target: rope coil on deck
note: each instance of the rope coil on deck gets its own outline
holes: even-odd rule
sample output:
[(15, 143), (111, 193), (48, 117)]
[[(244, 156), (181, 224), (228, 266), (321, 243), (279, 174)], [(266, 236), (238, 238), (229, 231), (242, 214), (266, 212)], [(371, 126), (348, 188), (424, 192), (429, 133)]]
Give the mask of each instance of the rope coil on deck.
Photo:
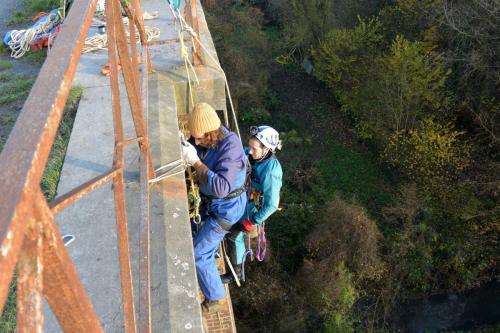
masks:
[[(107, 40), (107, 34), (98, 34), (98, 33), (93, 36), (86, 39), (82, 52), (83, 53), (87, 53), (103, 49), (106, 49), (108, 45)], [(145, 26), (146, 34), (148, 42), (152, 40), (160, 37), (160, 29), (158, 28)], [(127, 40), (130, 44), (130, 34), (127, 30), (126, 33)], [(137, 30), (135, 34), (136, 36), (136, 40), (139, 40), (139, 33)]]

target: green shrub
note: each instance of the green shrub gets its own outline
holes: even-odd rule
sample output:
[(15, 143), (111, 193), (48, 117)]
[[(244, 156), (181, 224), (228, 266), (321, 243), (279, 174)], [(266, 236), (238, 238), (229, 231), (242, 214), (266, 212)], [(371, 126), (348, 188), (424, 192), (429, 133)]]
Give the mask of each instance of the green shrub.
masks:
[(374, 61), (378, 58), (380, 52), (379, 47), (384, 37), (380, 34), (381, 24), (377, 19), (360, 20), (358, 25), (352, 29), (335, 29), (328, 33), (325, 38), (317, 47), (313, 49), (312, 54), (315, 66), (314, 74), (337, 94), (343, 102), (351, 102), (354, 96), (350, 96), (350, 91), (359, 89), (370, 76)]
[(398, 131), (404, 129), (415, 128), (424, 117), (429, 116), (441, 118), (450, 110), (450, 99), (445, 89), (445, 84), (450, 71), (445, 68), (442, 56), (436, 53), (427, 51), (422, 43), (410, 42), (401, 36), (397, 36), (392, 44), (388, 55), (383, 58), (383, 68), (381, 86), (377, 94), (378, 103), (375, 103), (372, 111), (376, 118), (364, 117), (372, 123), (377, 124), (378, 117), (382, 119), (376, 131), (380, 133), (385, 129)]
[(386, 161), (392, 166), (403, 172), (406, 178), (419, 184), (421, 188), (431, 193), (435, 193), (440, 190), (452, 180), (456, 179), (469, 163), (470, 147), (466, 144), (459, 141), (465, 132), (454, 130), (451, 123), (447, 123), (443, 125), (427, 117), (422, 123), (420, 128), (400, 131), (395, 132), (389, 139), (389, 143), (385, 149), (383, 155)]
[(380, 235), (376, 223), (369, 218), (364, 208), (347, 202), (337, 197), (327, 204), (321, 213), (321, 223), (316, 225), (313, 230), (307, 237), (305, 242), (306, 258), (314, 262), (317, 269), (332, 267), (341, 261), (354, 275), (355, 281), (360, 282), (366, 280), (378, 280), (381, 276), (381, 263), (378, 254), (378, 243)]
[(342, 110), (352, 118), (359, 137), (375, 140), (383, 144), (392, 131), (397, 130), (415, 128), (425, 116), (445, 117), (449, 111), (451, 102), (444, 85), (450, 73), (445, 66), (441, 55), (427, 49), (423, 43), (409, 41), (398, 35), (388, 51), (384, 52), (380, 20), (362, 20), (354, 29), (333, 30), (327, 37), (313, 52), (315, 63), (315, 75), (337, 94)]
[(262, 107), (267, 88), (267, 82), (269, 75), (269, 68), (273, 61), (268, 37), (262, 29), (264, 18), (262, 11), (257, 8), (244, 4), (240, 6), (228, 4), (226, 6), (220, 5), (206, 13), (207, 22), (214, 40), (220, 61), (223, 65), (229, 81), (235, 106), (239, 110), (249, 110), (253, 107)]
[(283, 142), (284, 145), (293, 145), (295, 146), (302, 145), (308, 146), (312, 144), (312, 139), (310, 136), (306, 135), (302, 135), (296, 130), (291, 130), (291, 131), (280, 133), (280, 137)]
[(299, 274), (299, 281), (303, 280), (304, 292), (307, 302), (319, 311), (325, 319), (323, 332), (332, 333), (336, 332), (346, 333), (353, 332), (352, 321), (350, 317), (351, 309), (358, 297), (358, 293), (353, 284), (353, 275), (345, 265), (343, 261), (337, 263), (329, 261), (318, 262), (305, 260), (304, 265)]
[(443, 1), (437, 0), (398, 0), (382, 9), (379, 15), (386, 28), (385, 31), (386, 35), (389, 40), (395, 38), (396, 35), (403, 35), (413, 41), (418, 40), (431, 42), (433, 45), (443, 37), (436, 35), (436, 29), (439, 25), (442, 14)]
[(433, 286), (433, 274), (435, 262), (433, 256), (437, 238), (437, 233), (429, 224), (430, 215), (423, 202), (419, 197), (416, 185), (404, 185), (393, 204), (383, 209), (383, 223), (386, 236), (384, 242), (384, 258), (388, 265), (385, 280), (385, 288), (392, 298), (398, 296), (403, 298), (414, 293), (428, 292)]
[(253, 107), (246, 111), (240, 111), (239, 114), (239, 118), (243, 123), (251, 125), (259, 125), (264, 123), (268, 123), (271, 119), (271, 115), (267, 110), (260, 108)]

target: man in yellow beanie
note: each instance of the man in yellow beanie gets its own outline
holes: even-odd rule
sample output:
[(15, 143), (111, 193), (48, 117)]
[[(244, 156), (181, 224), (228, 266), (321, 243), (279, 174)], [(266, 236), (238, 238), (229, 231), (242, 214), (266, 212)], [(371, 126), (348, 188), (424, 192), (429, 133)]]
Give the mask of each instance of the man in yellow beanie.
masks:
[(237, 135), (221, 125), (221, 122), (215, 110), (208, 103), (199, 103), (188, 116), (188, 128), (191, 135), (190, 142), (182, 142), (182, 154), (185, 161), (194, 167), (197, 172), (200, 190), (204, 204), (201, 211), (202, 219), (201, 227), (194, 239), (194, 251), (198, 280), (201, 289), (205, 296), (205, 300), (202, 304), (202, 310), (207, 312), (220, 310), (224, 304), (225, 292), (215, 261), (215, 257), (221, 241), (235, 223), (237, 223), (244, 214), (247, 198), (245, 188), (247, 159), (241, 142)]

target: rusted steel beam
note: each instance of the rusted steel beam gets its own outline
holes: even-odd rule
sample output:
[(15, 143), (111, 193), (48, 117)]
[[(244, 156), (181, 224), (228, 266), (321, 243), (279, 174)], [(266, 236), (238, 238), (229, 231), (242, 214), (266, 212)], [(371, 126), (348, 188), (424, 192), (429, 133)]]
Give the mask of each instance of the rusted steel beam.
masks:
[[(149, 105), (149, 88), (148, 90), (149, 82), (149, 72), (146, 70), (149, 66), (147, 58), (145, 63), (143, 61), (142, 68), (140, 85), (141, 83), (142, 101), (142, 110), (144, 115), (148, 115)], [(147, 150), (146, 152), (148, 156), (148, 179), (154, 178), (154, 168), (152, 163), (151, 152), (151, 148), (148, 141), (148, 146), (144, 146)], [(144, 117), (145, 122), (146, 134), (148, 133), (148, 120), (147, 116)], [(143, 144), (143, 139), (141, 136), (138, 143)]]
[(57, 227), (54, 219), (41, 191), (37, 190), (35, 202), (35, 217), (38, 222), (43, 223), (43, 233), (44, 237), (43, 244), (43, 288), (45, 297), (64, 332), (103, 332), (99, 322), (79, 277), (75, 267), (62, 241), (62, 237)]
[[(4, 305), (8, 295), (10, 284), (21, 247), (23, 242), (25, 229), (25, 222), (28, 218), (30, 212), (24, 211), (18, 212), (24, 214), (13, 219), (12, 223), (0, 226), (2, 235), (0, 246), (0, 313), (2, 313)], [(29, 208), (25, 205), (24, 207), (26, 211)]]
[(0, 279), (0, 304), (4, 303), (7, 285), (11, 277), (13, 267), (23, 236), (23, 220), (29, 215), (30, 205), (34, 201), (61, 118), (69, 91), (79, 60), (83, 44), (95, 10), (97, 0), (75, 0), (61, 31), (56, 40), (50, 56), (46, 60), (28, 97), (3, 150), (0, 156), (0, 187), (2, 191), (2, 199), (0, 203), (0, 268), (2, 272)]
[(130, 46), (132, 65), (132, 73), (134, 74), (134, 78), (136, 82), (136, 84), (139, 90), (139, 96), (140, 94), (139, 75), (139, 71), (137, 46), (136, 33), (136, 27), (134, 23), (133, 25), (135, 15), (129, 17), (129, 23), (130, 21), (129, 28), (130, 42)]
[[(136, 332), (136, 317), (133, 290), (132, 273), (130, 259), (130, 250), (129, 243), (125, 196), (123, 173), (119, 173), (114, 179), (114, 193), (115, 215), (117, 234), (117, 239), (120, 274), (120, 278), (122, 293), (122, 297), (124, 316), (125, 328), (125, 332), (129, 333)], [(118, 155), (123, 157), (123, 152)]]
[(124, 140), (123, 143), (125, 145), (135, 144), (140, 142), (142, 138), (138, 137), (140, 138), (133, 138)]
[[(123, 75), (124, 79), (135, 129), (137, 137), (141, 137), (144, 139), (140, 142), (140, 146), (150, 147), (149, 146), (145, 124), (145, 120), (140, 99), (138, 83), (134, 78), (134, 71), (138, 68), (133, 68), (132, 65), (125, 36), (125, 28), (122, 20), (115, 20), (115, 30), (118, 54), (122, 65)], [(154, 174), (151, 155), (148, 148), (147, 150), (148, 158), (149, 159), (150, 173)], [(119, 2), (115, 2), (115, 12), (120, 12)]]
[(111, 2), (107, 0), (105, 4), (108, 22), (107, 27), (108, 39), (110, 42), (108, 48), (108, 57), (110, 61), (111, 68), (110, 79), (114, 133), (115, 137), (115, 148), (114, 153), (113, 168), (121, 170), (113, 180), (115, 216), (117, 235), (118, 251), (123, 308), (125, 332), (130, 333), (136, 332), (136, 317), (133, 293), (133, 289), (128, 231), (123, 173), (125, 149), (123, 124), (122, 119), (120, 97), (117, 64), (118, 61), (116, 49), (116, 36), (115, 32), (117, 19), (121, 20), (121, 14)]
[(18, 262), (17, 295), (16, 332), (22, 333), (43, 332), (43, 321), (42, 302), (43, 296), (43, 245), (44, 239), (42, 231), (43, 223), (32, 218), (24, 223), (28, 225), (22, 248)]
[[(189, 9), (191, 22), (191, 26), (198, 37), (201, 39), (199, 31), (199, 24), (197, 10), (197, 0), (189, 0)], [(198, 66), (203, 64), (201, 56), (201, 51), (202, 51), (201, 47), (199, 43), (195, 38), (194, 40), (194, 44), (193, 61), (195, 66)]]
[(77, 201), (90, 192), (100, 187), (106, 183), (114, 178), (120, 170), (111, 170), (90, 180), (89, 181), (54, 199), (49, 205), (53, 214), (56, 214), (73, 203)]
[[(147, 42), (147, 46), (148, 46), (167, 45), (179, 43), (180, 39), (178, 38), (174, 38), (170, 39), (158, 40)], [(183, 37), (184, 42), (189, 42), (191, 39), (188, 37)]]
[(150, 283), (150, 231), (149, 208), (149, 189), (148, 164), (147, 151), (143, 148), (141, 151), (140, 168), (140, 184), (141, 188), (140, 197), (141, 219), (140, 224), (140, 250), (139, 297), (139, 333), (151, 333), (151, 313), (150, 292), (151, 288)]
[[(131, 0), (131, 7), (128, 6), (126, 0), (120, 0), (122, 4), (122, 7), (124, 7), (126, 12), (129, 11), (133, 11), (134, 13), (133, 17), (135, 24), (138, 28), (141, 44), (143, 47), (143, 53), (145, 50), (146, 56), (147, 64), (147, 71), (151, 73), (153, 69), (152, 67), (149, 49), (147, 47), (147, 36), (144, 23), (142, 11), (139, 1), (135, 0)], [(127, 16), (129, 15), (127, 12)]]

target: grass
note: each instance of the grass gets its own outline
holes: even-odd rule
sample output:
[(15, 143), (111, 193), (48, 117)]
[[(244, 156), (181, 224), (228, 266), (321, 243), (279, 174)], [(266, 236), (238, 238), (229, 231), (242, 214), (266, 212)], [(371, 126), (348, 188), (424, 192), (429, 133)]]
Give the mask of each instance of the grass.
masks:
[(6, 60), (0, 59), (0, 71), (8, 69), (12, 67), (12, 63)]
[(10, 80), (12, 76), (11, 74), (5, 73), (0, 73), (0, 82), (6, 82)]
[(83, 87), (77, 86), (71, 89), (67, 100), (65, 110), (49, 157), (41, 184), (42, 190), (49, 201), (55, 197), (57, 193), (57, 188), (69, 140), (79, 101), (83, 91)]
[(25, 54), (23, 58), (30, 63), (42, 65), (46, 59), (47, 55), (46, 50), (39, 50), (35, 51), (31, 50)]
[(336, 143), (332, 145), (331, 150), (322, 160), (320, 164), (321, 173), (329, 180), (326, 184), (326, 190), (330, 193), (339, 193), (342, 198), (350, 201), (354, 201), (366, 207), (372, 216), (378, 216), (382, 207), (388, 204), (391, 199), (391, 184), (374, 156), (370, 153), (366, 151), (362, 151)]
[[(57, 195), (57, 187), (69, 140), (79, 101), (83, 91), (83, 87), (77, 86), (71, 89), (67, 100), (65, 110), (47, 163), (41, 185), (43, 191), (46, 197), (50, 201)], [(4, 310), (0, 318), (0, 333), (11, 333), (15, 332), (16, 324), (16, 278), (14, 277), (11, 284), (8, 299), (5, 305)], [(4, 145), (4, 139), (0, 136), (0, 153)]]
[(24, 6), (22, 11), (18, 11), (14, 13), (12, 17), (8, 23), (9, 26), (22, 25), (20, 24), (32, 23), (33, 17), (37, 15), (40, 12), (46, 12), (53, 9), (59, 7), (59, 0), (24, 0)]
[(0, 319), (0, 333), (14, 333), (16, 328), (16, 297), (17, 283), (17, 279), (14, 273), (14, 277), (10, 285), (9, 294), (4, 307), (4, 310)]
[(0, 106), (10, 104), (19, 100), (27, 96), (29, 93), (34, 82), (33, 78), (26, 76), (10, 76), (5, 74), (0, 77), (0, 81), (4, 81), (0, 85)]

